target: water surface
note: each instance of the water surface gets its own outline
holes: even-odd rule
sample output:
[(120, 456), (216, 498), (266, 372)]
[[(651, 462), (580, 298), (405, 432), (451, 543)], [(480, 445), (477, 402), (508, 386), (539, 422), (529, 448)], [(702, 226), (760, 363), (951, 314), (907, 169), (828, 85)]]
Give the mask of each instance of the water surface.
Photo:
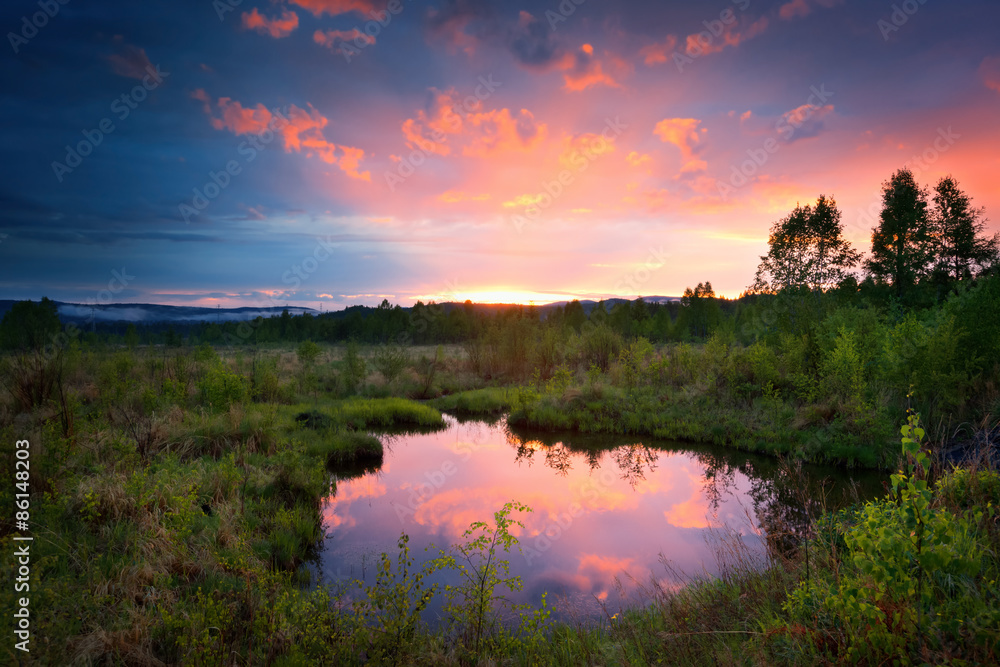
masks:
[(563, 617), (590, 618), (601, 613), (604, 602), (612, 614), (626, 604), (642, 602), (641, 588), (654, 580), (665, 587), (683, 585), (686, 576), (718, 574), (718, 536), (739, 534), (751, 554), (764, 554), (764, 535), (799, 530), (809, 514), (880, 494), (882, 475), (803, 465), (803, 477), (790, 476), (777, 460), (726, 449), (624, 437), (540, 434), (509, 429), (505, 422), (459, 421), (446, 415), (447, 429), (433, 433), (388, 437), (385, 464), (376, 472), (337, 481), (336, 492), (322, 503), (326, 536), (317, 564), (319, 578), (328, 584), (357, 579), (374, 582), (373, 566), (382, 551), (395, 558), (400, 532), (407, 533), (418, 564), (438, 552), (422, 550), (456, 543), (473, 521), (489, 521), (505, 502), (515, 500), (533, 508), (531, 513), (517, 515), (525, 529), (515, 528), (523, 553), (510, 553), (511, 573), (522, 576), (524, 589), (513, 601), (539, 604), (544, 591)]

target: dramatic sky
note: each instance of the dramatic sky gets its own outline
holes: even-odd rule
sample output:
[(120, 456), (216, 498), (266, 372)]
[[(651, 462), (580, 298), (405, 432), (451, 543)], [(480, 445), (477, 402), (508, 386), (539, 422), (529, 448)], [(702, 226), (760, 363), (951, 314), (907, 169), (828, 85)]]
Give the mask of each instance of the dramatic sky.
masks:
[(152, 0), (130, 3), (89, 0), (8, 0), (0, 10), (4, 41), (0, 63), (0, 298), (49, 298), (81, 302), (147, 302), (198, 305), (298, 305), (336, 309), (356, 303), (455, 299), (548, 301), (574, 296), (678, 295), (685, 287), (708, 279), (722, 295), (737, 296), (751, 281), (771, 223), (822, 194), (837, 198), (849, 239), (867, 251), (882, 182), (906, 164), (926, 186), (951, 173), (993, 220), (1000, 216), (1000, 4), (993, 0), (718, 0), (711, 2), (572, 0), (531, 2), (450, 0)]

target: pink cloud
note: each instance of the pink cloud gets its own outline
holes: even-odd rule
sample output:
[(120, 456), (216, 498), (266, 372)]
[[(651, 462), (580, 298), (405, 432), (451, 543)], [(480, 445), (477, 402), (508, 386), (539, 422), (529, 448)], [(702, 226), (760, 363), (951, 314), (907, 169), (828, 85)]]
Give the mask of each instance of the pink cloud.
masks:
[(724, 26), (722, 34), (718, 37), (712, 37), (709, 41), (704, 38), (705, 32), (690, 34), (685, 41), (685, 51), (688, 56), (695, 56), (706, 55), (720, 52), (729, 47), (734, 47), (764, 32), (769, 23), (767, 17), (762, 17), (742, 29), (736, 22)]
[(842, 2), (842, 0), (791, 0), (779, 8), (779, 17), (784, 20), (789, 20), (804, 17), (810, 14), (813, 8), (813, 3), (826, 8), (830, 8)]
[(988, 89), (1000, 92), (1000, 56), (986, 57), (982, 62), (979, 68), (979, 73)]
[(485, 111), (477, 99), (474, 105), (460, 98), (454, 90), (444, 91), (434, 90), (434, 99), (430, 112), (420, 110), (415, 118), (406, 119), (400, 127), (409, 147), (444, 156), (452, 154), (452, 147), (461, 148), (462, 155), (482, 157), (512, 152), (529, 152), (543, 142), (548, 135), (548, 127), (543, 123), (537, 122), (530, 110), (522, 109), (516, 113), (506, 108)]
[(344, 53), (343, 44), (346, 43), (353, 48), (375, 44), (375, 37), (362, 33), (357, 27), (350, 30), (329, 30), (325, 31), (319, 30), (315, 31), (313, 38), (316, 43), (327, 47), (336, 53)]
[(269, 19), (261, 15), (255, 7), (250, 13), (243, 13), (241, 25), (245, 29), (252, 29), (276, 39), (286, 37), (299, 26), (298, 16), (294, 11), (284, 10), (279, 18)]
[(226, 129), (237, 135), (260, 134), (270, 130), (280, 135), (286, 152), (305, 153), (306, 157), (316, 157), (328, 164), (335, 164), (350, 177), (361, 180), (370, 181), (370, 171), (360, 172), (359, 166), (365, 152), (359, 148), (332, 143), (325, 138), (323, 132), (330, 121), (310, 104), (306, 110), (292, 104), (286, 115), (275, 114), (260, 103), (254, 107), (245, 107), (239, 102), (226, 97), (219, 98), (215, 106), (219, 115), (213, 113), (211, 99), (203, 89), (192, 92), (192, 97), (202, 102), (214, 128), (218, 130)]
[(371, 0), (290, 0), (292, 4), (300, 6), (317, 16), (320, 16), (325, 13), (335, 16), (351, 12), (362, 13), (374, 11), (375, 7)]
[(666, 39), (662, 42), (650, 44), (642, 48), (639, 53), (643, 58), (646, 65), (650, 66), (656, 64), (666, 63), (672, 53), (676, 50), (677, 44), (677, 38), (673, 35), (668, 35)]
[(701, 148), (701, 137), (707, 130), (699, 127), (702, 121), (692, 118), (673, 118), (661, 120), (654, 128), (654, 134), (658, 135), (664, 143), (671, 143), (679, 148), (684, 164), (680, 173), (696, 173), (704, 170), (707, 166), (705, 162), (696, 158), (696, 154)]
[[(584, 43), (577, 52), (567, 55), (559, 65), (564, 77), (564, 88), (569, 91), (578, 92), (597, 85), (603, 85), (614, 88), (620, 88), (621, 85), (612, 74), (605, 70), (606, 64), (596, 57), (592, 45)], [(614, 58), (614, 66), (620, 69), (624, 69), (624, 62)]]

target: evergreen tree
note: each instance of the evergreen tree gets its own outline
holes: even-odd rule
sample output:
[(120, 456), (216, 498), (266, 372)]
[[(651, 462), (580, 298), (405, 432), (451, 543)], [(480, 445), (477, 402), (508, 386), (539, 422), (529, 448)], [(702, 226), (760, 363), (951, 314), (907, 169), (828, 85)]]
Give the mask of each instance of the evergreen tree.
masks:
[(883, 186), (883, 206), (878, 226), (873, 230), (871, 256), (866, 263), (867, 270), (877, 282), (892, 283), (898, 296), (926, 275), (934, 257), (934, 241), (928, 211), (927, 192), (916, 183), (913, 173), (905, 168), (896, 172)]
[(983, 209), (972, 208), (971, 198), (962, 191), (953, 177), (949, 176), (941, 179), (935, 189), (933, 198), (934, 206), (931, 216), (932, 227), (936, 242), (936, 270), (954, 280), (970, 277), (997, 263), (1000, 235), (981, 237), (986, 227)]

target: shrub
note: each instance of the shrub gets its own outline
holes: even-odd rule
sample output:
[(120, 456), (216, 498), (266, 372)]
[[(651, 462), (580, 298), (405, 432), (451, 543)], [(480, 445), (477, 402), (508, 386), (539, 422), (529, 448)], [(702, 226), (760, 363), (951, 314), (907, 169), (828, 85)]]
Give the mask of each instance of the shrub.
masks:
[(243, 403), (247, 401), (250, 391), (250, 384), (247, 378), (241, 374), (232, 371), (220, 362), (211, 366), (197, 384), (202, 404), (206, 405), (215, 410), (223, 410), (235, 403)]

